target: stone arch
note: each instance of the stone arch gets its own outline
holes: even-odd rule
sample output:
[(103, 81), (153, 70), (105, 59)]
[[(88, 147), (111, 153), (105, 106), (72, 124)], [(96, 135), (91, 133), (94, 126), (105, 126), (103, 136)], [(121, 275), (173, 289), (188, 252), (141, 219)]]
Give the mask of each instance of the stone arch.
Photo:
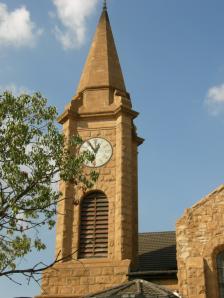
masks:
[(81, 195), (79, 200), (80, 202), (80, 206), (84, 198), (93, 193), (100, 193), (104, 194), (108, 199), (107, 193), (106, 195), (106, 192), (99, 188), (94, 188), (96, 189), (92, 189), (86, 192)]
[(208, 297), (220, 297), (219, 293), (218, 274), (216, 258), (218, 254), (222, 251), (224, 251), (224, 235), (216, 235), (218, 236), (212, 238), (205, 246), (203, 252), (203, 256), (205, 263), (205, 272), (206, 292), (208, 293)]
[(204, 258), (206, 258), (210, 256), (212, 256), (217, 253), (223, 249), (224, 249), (224, 235), (222, 235), (220, 234), (210, 239), (210, 241), (205, 244), (202, 254)]

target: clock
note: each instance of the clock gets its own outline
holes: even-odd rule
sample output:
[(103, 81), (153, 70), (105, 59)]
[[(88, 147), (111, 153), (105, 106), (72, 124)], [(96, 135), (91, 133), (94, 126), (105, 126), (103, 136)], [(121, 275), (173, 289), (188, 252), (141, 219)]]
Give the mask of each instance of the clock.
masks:
[(96, 137), (85, 141), (81, 146), (80, 151), (81, 152), (88, 151), (92, 153), (95, 157), (94, 161), (93, 162), (87, 161), (85, 161), (85, 165), (89, 167), (100, 167), (107, 163), (110, 159), (112, 155), (113, 151), (112, 146), (110, 143), (110, 142), (103, 138)]

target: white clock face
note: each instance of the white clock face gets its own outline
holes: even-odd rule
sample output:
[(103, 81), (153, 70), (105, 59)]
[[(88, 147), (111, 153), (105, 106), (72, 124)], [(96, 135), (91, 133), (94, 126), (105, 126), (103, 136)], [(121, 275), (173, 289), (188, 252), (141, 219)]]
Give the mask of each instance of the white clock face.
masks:
[(88, 151), (95, 155), (95, 159), (93, 162), (87, 161), (85, 163), (86, 166), (91, 167), (98, 167), (102, 166), (109, 161), (112, 155), (112, 147), (110, 143), (105, 139), (101, 138), (91, 138), (83, 143), (80, 149), (80, 152)]

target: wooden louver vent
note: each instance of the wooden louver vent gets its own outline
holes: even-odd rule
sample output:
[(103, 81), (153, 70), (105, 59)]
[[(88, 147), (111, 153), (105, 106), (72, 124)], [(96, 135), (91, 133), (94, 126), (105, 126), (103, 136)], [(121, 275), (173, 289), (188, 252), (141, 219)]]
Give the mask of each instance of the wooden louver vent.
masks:
[(95, 192), (89, 194), (83, 198), (81, 205), (80, 228), (79, 258), (94, 258), (107, 257), (108, 251), (108, 201), (106, 196), (101, 192)]

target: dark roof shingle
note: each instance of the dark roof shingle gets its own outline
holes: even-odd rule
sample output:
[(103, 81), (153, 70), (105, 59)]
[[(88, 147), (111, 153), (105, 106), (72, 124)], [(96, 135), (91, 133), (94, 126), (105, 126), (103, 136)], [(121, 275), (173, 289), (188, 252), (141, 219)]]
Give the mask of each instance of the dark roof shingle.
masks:
[(176, 236), (175, 231), (169, 231), (165, 232), (158, 232), (140, 233), (138, 239), (139, 243), (138, 266), (138, 271), (162, 271), (177, 270), (176, 251)]

